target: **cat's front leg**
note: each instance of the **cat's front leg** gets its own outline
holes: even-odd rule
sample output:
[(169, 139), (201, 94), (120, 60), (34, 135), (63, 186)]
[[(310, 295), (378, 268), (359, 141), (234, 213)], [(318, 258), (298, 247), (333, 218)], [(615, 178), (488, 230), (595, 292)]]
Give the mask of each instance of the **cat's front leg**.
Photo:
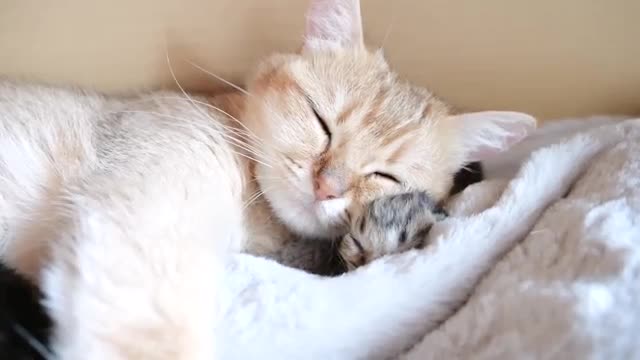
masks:
[(446, 211), (436, 203), (432, 199), (426, 192), (414, 191), (379, 198), (372, 201), (362, 210), (353, 215), (349, 233), (343, 237), (339, 247), (339, 254), (350, 270), (357, 268), (385, 255), (402, 252), (414, 248), (422, 248), (428, 245), (428, 235), (433, 224), (447, 217)]
[[(207, 360), (215, 358), (216, 343), (211, 334), (216, 322), (221, 255), (238, 246), (244, 236), (241, 170), (231, 148), (227, 147), (218, 129), (208, 122), (195, 127), (187, 127), (144, 115), (135, 115), (117, 127), (113, 125), (100, 141), (101, 146), (109, 149), (101, 154), (102, 166), (65, 189), (65, 204), (60, 209), (69, 225), (57, 237), (50, 262), (42, 278), (47, 307), (54, 323), (53, 351), (58, 358), (67, 360), (104, 359)], [(175, 116), (186, 117), (178, 112)]]
[[(46, 305), (54, 322), (52, 349), (58, 358), (67, 360), (102, 359), (208, 360), (214, 357), (215, 341), (210, 335), (216, 316), (217, 290), (221, 248), (215, 245), (235, 235), (233, 203), (221, 195), (209, 204), (222, 204), (218, 210), (196, 199), (207, 199), (207, 194), (197, 194), (193, 187), (176, 187), (163, 198), (155, 184), (149, 184), (151, 189), (132, 188), (123, 198), (114, 192), (104, 197), (95, 190), (94, 195), (78, 194), (78, 199), (72, 203), (72, 225), (59, 239), (52, 255), (52, 261), (43, 275), (43, 287), (46, 297)], [(189, 196), (183, 201), (179, 200), (187, 189), (194, 192), (194, 197)]]

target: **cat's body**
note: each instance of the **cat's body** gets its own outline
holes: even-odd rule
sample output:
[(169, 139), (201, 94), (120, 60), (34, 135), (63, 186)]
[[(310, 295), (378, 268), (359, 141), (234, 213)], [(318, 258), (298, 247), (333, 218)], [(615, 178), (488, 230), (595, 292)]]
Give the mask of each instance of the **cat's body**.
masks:
[[(398, 80), (379, 52), (369, 52), (362, 43), (359, 4), (353, 0), (314, 0), (311, 5), (304, 49), (300, 54), (276, 55), (264, 60), (248, 81), (249, 96), (213, 99), (191, 97), (180, 92), (156, 92), (131, 98), (108, 98), (93, 92), (0, 82), (0, 260), (42, 285), (54, 324), (53, 351), (63, 359), (143, 358), (148, 359), (212, 359), (216, 344), (209, 331), (217, 319), (216, 288), (224, 254), (239, 250), (272, 257), (282, 256), (281, 250), (298, 237), (328, 239), (345, 236), (355, 216), (373, 199), (408, 191), (426, 191), (436, 204), (448, 194), (455, 173), (462, 165), (501, 151), (523, 138), (536, 124), (529, 115), (498, 112), (454, 115), (447, 105), (427, 91)], [(217, 104), (241, 119), (234, 120), (210, 104)]]
[[(0, 189), (3, 225), (2, 261), (24, 274), (42, 282), (57, 329), (57, 350), (61, 357), (73, 359), (89, 352), (99, 352), (99, 358), (148, 356), (152, 357), (197, 358), (194, 354), (207, 354), (212, 341), (205, 336), (214, 318), (215, 298), (211, 286), (201, 285), (215, 281), (216, 257), (226, 248), (241, 249), (243, 237), (242, 186), (245, 180), (240, 161), (222, 134), (218, 123), (207, 117), (208, 107), (177, 100), (155, 100), (177, 94), (159, 93), (137, 99), (119, 100), (70, 90), (2, 83), (0, 104), (1, 151)], [(153, 328), (162, 329), (154, 334), (156, 340), (181, 335), (185, 353), (171, 354), (172, 344), (164, 348), (144, 344), (145, 333)], [(96, 334), (86, 327), (89, 323), (114, 325), (101, 327)], [(181, 306), (187, 293), (190, 306)], [(153, 312), (147, 307), (154, 303)]]

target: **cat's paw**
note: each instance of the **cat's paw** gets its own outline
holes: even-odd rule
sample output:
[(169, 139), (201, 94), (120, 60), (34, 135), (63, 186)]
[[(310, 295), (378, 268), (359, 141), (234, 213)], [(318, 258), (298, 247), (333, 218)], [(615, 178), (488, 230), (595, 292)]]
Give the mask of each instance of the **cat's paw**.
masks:
[(421, 248), (427, 245), (428, 234), (433, 224), (444, 219), (447, 215), (445, 211), (433, 201), (427, 193), (417, 191), (382, 197), (373, 201), (359, 213), (352, 215), (350, 232), (342, 238), (339, 248), (339, 254), (346, 263), (350, 270), (363, 265), (385, 255), (404, 251), (414, 248)]

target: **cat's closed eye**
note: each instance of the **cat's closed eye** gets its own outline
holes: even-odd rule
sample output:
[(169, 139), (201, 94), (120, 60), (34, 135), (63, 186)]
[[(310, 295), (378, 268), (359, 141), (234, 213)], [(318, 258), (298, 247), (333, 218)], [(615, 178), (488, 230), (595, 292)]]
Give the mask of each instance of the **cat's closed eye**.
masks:
[(327, 147), (327, 148), (331, 145), (332, 134), (325, 120), (324, 119), (318, 112), (312, 101), (309, 99), (308, 101), (312, 111), (323, 131), (327, 137), (328, 138)]
[(398, 177), (395, 176), (385, 172), (377, 171), (370, 174), (368, 175), (373, 176), (374, 176), (388, 180), (394, 182), (398, 184), (402, 184)]

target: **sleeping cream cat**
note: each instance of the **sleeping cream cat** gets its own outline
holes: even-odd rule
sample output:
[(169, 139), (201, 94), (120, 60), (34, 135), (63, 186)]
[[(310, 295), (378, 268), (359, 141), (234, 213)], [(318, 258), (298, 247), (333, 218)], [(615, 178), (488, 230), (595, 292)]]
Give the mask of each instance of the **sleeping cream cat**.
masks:
[[(183, 92), (152, 92), (128, 98), (108, 97), (89, 91), (4, 81), (0, 82), (0, 260), (42, 286), (48, 311), (54, 322), (52, 349), (60, 359), (212, 359), (216, 345), (210, 330), (216, 319), (216, 285), (220, 280), (225, 253), (244, 252), (278, 259), (281, 250), (302, 238), (322, 241), (343, 236), (340, 253), (353, 269), (398, 248), (397, 230), (390, 245), (384, 245), (385, 233), (368, 243), (376, 222), (366, 220), (377, 213), (366, 206), (373, 200), (410, 192), (427, 199), (416, 204), (438, 204), (448, 193), (455, 173), (466, 163), (485, 159), (521, 140), (536, 126), (533, 117), (517, 112), (484, 112), (460, 114), (425, 89), (400, 81), (379, 51), (364, 46), (358, 0), (311, 0), (302, 49), (294, 54), (276, 54), (261, 61), (246, 82), (248, 91), (210, 98), (191, 96)], [(424, 220), (408, 236), (418, 234), (439, 216), (424, 210)]]

